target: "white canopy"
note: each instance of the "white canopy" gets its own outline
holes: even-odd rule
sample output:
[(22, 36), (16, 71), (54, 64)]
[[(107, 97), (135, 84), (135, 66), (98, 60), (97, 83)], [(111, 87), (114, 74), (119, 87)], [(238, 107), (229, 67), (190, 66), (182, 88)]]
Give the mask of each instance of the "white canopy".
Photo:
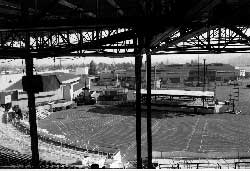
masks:
[[(210, 91), (195, 91), (179, 90), (151, 90), (151, 95), (160, 95), (177, 96), (182, 96), (199, 97), (214, 97), (214, 92)], [(147, 90), (145, 89), (141, 89), (141, 94), (143, 95), (147, 94)]]

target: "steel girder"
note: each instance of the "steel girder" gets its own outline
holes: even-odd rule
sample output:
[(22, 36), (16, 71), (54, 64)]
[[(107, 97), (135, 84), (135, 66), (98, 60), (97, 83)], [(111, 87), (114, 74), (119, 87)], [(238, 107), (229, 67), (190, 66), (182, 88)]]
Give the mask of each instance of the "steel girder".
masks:
[[(225, 1), (211, 0), (193, 0), (189, 2), (178, 0), (156, 1), (149, 1), (145, 0), (135, 1), (129, 0), (130, 4), (120, 0), (108, 0), (97, 3), (99, 1), (77, 1), (65, 0), (23, 1), (21, 2), (14, 0), (12, 4), (5, 0), (0, 0), (0, 7), (4, 7), (8, 12), (3, 12), (3, 17), (9, 20), (2, 20), (0, 31), (0, 55), (4, 58), (23, 58), (27, 56), (38, 58), (61, 56), (100, 56), (121, 57), (134, 55), (135, 44), (132, 39), (143, 37), (144, 41), (139, 45), (142, 51), (146, 48), (151, 50), (151, 54), (170, 53), (223, 53), (248, 51), (248, 36), (243, 27), (236, 27), (235, 24), (249, 24), (250, 20), (240, 16), (248, 16), (250, 5), (249, 0), (229, 0)], [(29, 48), (25, 48), (25, 39), (27, 34), (31, 35)], [(110, 11), (115, 11), (115, 15)], [(160, 13), (156, 11), (160, 9)]]
[[(133, 43), (133, 39), (136, 35), (134, 31), (129, 28), (120, 28), (118, 29), (113, 29), (105, 30), (97, 29), (93, 30), (80, 29), (40, 31), (29, 32), (17, 31), (6, 31), (0, 32), (0, 53), (2, 57), (9, 58), (23, 58), (28, 54), (36, 58), (52, 57), (59, 56), (79, 56), (79, 54), (84, 56), (93, 55), (101, 55), (106, 56), (107, 54), (112, 56), (112, 54), (119, 56), (128, 54), (133, 52), (134, 47)], [(30, 42), (29, 49), (25, 48), (25, 39), (27, 34), (31, 35), (30, 36)]]
[(250, 31), (249, 27), (222, 26), (212, 26), (208, 27), (187, 28), (178, 30), (174, 33), (165, 41), (161, 42), (161, 44), (152, 50), (152, 54), (170, 54), (181, 53), (185, 54), (198, 53), (239, 53), (250, 52), (250, 48), (249, 44), (250, 38)]
[[(118, 57), (123, 57), (134, 56), (134, 50), (136, 47), (133, 40), (134, 38), (143, 37), (147, 37), (147, 32), (138, 34), (137, 30), (130, 28), (122, 28), (118, 29), (114, 29), (104, 30), (100, 29), (90, 30), (73, 29), (42, 31), (25, 32), (21, 31), (4, 31), (0, 32), (0, 53), (3, 58), (24, 58), (28, 55), (36, 58), (54, 57), (65, 56), (95, 56)], [(249, 27), (239, 27), (228, 25), (230, 26), (223, 25), (225, 26), (209, 26), (181, 27), (173, 29), (169, 28), (167, 32), (168, 36), (163, 39), (155, 46), (148, 46), (155, 39), (148, 43), (144, 40), (140, 48), (143, 49), (147, 46), (151, 50), (151, 54), (155, 55), (156, 54), (195, 53), (239, 53), (248, 52), (250, 49), (249, 43), (250, 39), (250, 31)], [(26, 48), (25, 41), (28, 33), (30, 36), (30, 44), (28, 49)]]

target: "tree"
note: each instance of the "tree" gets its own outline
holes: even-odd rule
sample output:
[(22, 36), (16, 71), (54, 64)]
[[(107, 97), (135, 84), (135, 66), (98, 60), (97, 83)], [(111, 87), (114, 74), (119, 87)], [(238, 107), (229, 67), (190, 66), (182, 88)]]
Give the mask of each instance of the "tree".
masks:
[(86, 67), (86, 64), (84, 63), (83, 62), (82, 67)]
[(93, 60), (90, 62), (89, 71), (89, 75), (96, 75), (97, 74), (96, 65)]

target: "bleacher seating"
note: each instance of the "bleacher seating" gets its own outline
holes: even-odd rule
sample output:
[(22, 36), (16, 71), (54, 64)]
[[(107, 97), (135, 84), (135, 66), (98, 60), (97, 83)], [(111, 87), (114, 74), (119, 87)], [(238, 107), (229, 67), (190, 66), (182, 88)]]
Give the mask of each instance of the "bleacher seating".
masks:
[(36, 112), (38, 120), (39, 119), (44, 119), (50, 115), (51, 113), (47, 110), (42, 108), (38, 108)]
[(24, 167), (25, 166), (30, 165), (31, 160), (31, 156), (19, 153), (19, 152), (12, 150), (2, 146), (0, 146), (0, 166), (20, 166)]
[[(18, 152), (7, 148), (0, 145), (0, 169), (14, 169), (23, 168), (21, 169), (28, 168), (26, 169), (31, 168), (31, 157), (30, 155), (22, 154)], [(40, 160), (39, 167), (42, 169), (70, 169), (81, 168), (75, 166), (67, 165), (59, 163), (52, 162), (50, 161)]]

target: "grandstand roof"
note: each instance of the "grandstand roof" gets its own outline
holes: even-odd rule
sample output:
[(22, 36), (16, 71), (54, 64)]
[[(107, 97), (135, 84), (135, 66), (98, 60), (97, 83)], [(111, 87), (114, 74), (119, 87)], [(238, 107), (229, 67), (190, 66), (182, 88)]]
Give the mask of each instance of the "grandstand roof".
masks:
[[(203, 23), (208, 21), (213, 22), (218, 22), (222, 20), (225, 22), (245, 23), (250, 21), (250, 18), (243, 18), (241, 17), (249, 15), (249, 0), (229, 0), (225, 1), (211, 0), (191, 0), (187, 1), (179, 0), (175, 0), (161, 1), (157, 0), (149, 2), (138, 0), (105, 0), (101, 1), (85, 0), (86, 1), (78, 0), (27, 0), (23, 1), (15, 0), (2, 0), (0, 5), (1, 9), (0, 28), (19, 28), (37, 28), (71, 26), (83, 26), (87, 28), (121, 25), (134, 25), (139, 23), (150, 22), (161, 23), (161, 25), (173, 25), (173, 23)], [(154, 21), (156, 17), (163, 20)], [(232, 16), (229, 21), (228, 15)], [(234, 10), (234, 14), (230, 13)]]
[[(225, 27), (232, 30), (248, 42), (248, 37), (238, 26), (248, 26), (250, 23), (250, 4), (248, 0), (179, 0), (156, 0), (152, 1), (140, 0), (44, 0), (27, 0), (23, 1), (15, 0), (0, 0), (0, 7), (0, 43), (2, 46), (0, 49), (1, 58), (27, 58), (29, 55), (33, 57), (40, 58), (60, 56), (75, 56), (79, 53), (90, 56), (94, 55), (110, 57), (111, 55), (123, 57), (126, 55), (134, 56), (132, 49), (139, 46), (135, 44), (123, 41), (132, 41), (146, 36), (148, 41), (140, 39), (143, 47), (147, 46), (151, 48), (153, 53), (164, 51), (166, 47), (170, 47), (195, 36), (205, 33), (210, 29)], [(239, 50), (238, 48), (232, 48), (226, 49), (220, 41), (217, 52), (233, 52)], [(69, 34), (75, 34), (75, 40), (71, 41)], [(184, 51), (184, 53), (191, 53), (193, 49), (191, 47), (190, 51)], [(204, 46), (209, 49), (210, 54), (212, 51), (210, 46)], [(27, 39), (27, 42), (23, 41), (28, 37), (32, 37), (32, 39)], [(28, 47), (23, 46), (31, 41)], [(241, 50), (249, 50), (245, 46)], [(117, 42), (124, 42), (119, 46)], [(172, 50), (180, 51), (180, 48)], [(83, 33), (81, 38), (79, 32)], [(220, 40), (223, 37), (220, 33)], [(124, 53), (120, 52), (123, 48)], [(210, 34), (214, 36), (218, 34)], [(18, 43), (14, 45), (14, 41)], [(214, 44), (213, 48), (217, 48)]]

